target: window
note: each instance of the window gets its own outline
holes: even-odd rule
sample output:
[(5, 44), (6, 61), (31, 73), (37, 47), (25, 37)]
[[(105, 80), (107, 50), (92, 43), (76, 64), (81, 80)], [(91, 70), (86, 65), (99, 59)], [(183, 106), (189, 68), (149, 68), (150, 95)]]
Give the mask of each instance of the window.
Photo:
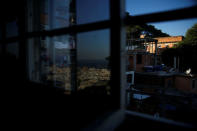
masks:
[(17, 21), (15, 20), (16, 21), (12, 21), (6, 24), (6, 36), (7, 38), (10, 37), (18, 36), (18, 30)]
[[(111, 0), (86, 0), (80, 1), (82, 0), (76, 0), (76, 4), (77, 20), (77, 24), (85, 24), (95, 22), (107, 20), (111, 19), (110, 18), (109, 5), (109, 1)], [(90, 12), (91, 10), (91, 14)]]
[[(52, 87), (58, 95), (68, 96), (68, 102), (72, 97), (71, 102), (75, 100), (80, 101), (79, 105), (84, 103), (84, 106), (79, 108), (86, 108), (89, 110), (95, 111), (94, 115), (98, 115), (102, 112), (113, 109), (120, 109), (120, 83), (120, 60), (121, 40), (120, 26), (123, 20), (120, 19), (120, 13), (122, 12), (113, 13), (120, 5), (120, 1), (116, 1), (94, 0), (94, 5), (92, 0), (82, 1), (76, 0), (43, 0), (39, 1), (29, 0), (22, 3), (20, 3), (20, 9), (14, 17), (17, 17), (18, 36), (11, 34), (10, 38), (1, 40), (2, 45), (6, 44), (6, 48), (11, 52), (13, 52), (13, 48), (20, 48), (14, 52), (14, 53), (18, 55), (21, 66), (19, 70), (23, 76), (22, 79), (28, 84), (31, 82), (38, 84), (37, 86), (31, 85), (29, 90), (33, 97), (38, 97), (43, 94), (48, 94)], [(82, 60), (84, 59), (88, 60), (92, 59), (97, 62), (96, 64), (89, 61), (85, 63), (86, 69), (83, 70), (81, 66), (84, 66)], [(13, 44), (11, 46), (7, 43), (14, 43), (15, 41), (18, 45)], [(96, 87), (89, 90), (85, 90), (89, 87)], [(97, 87), (106, 87), (106, 89), (101, 89)], [(93, 78), (87, 78), (90, 74)], [(81, 75), (87, 77), (82, 79)], [(97, 74), (99, 78), (94, 79)], [(89, 82), (83, 87), (85, 82)], [(114, 88), (110, 85), (119, 85), (119, 86), (113, 86)], [(110, 22), (114, 20), (114, 24)], [(64, 102), (60, 104), (66, 105)], [(4, 35), (6, 31), (3, 30)], [(11, 28), (10, 24), (8, 27)]]
[[(184, 0), (174, 8), (170, 5), (176, 5), (174, 1), (169, 5), (169, 1), (165, 2), (165, 6), (157, 3), (159, 1), (149, 1), (147, 6), (146, 1), (127, 1), (127, 9), (125, 12), (124, 5), (125, 0), (69, 0), (44, 0), (40, 1), (28, 0), (22, 7), (27, 3), (27, 9), (26, 11), (21, 8), (17, 15), (17, 23), (11, 24), (18, 26), (18, 34), (11, 32), (10, 37), (6, 39), (6, 29), (1, 28), (1, 44), (2, 52), (11, 52), (19, 58), (20, 67), (19, 71), (21, 72), (23, 81), (40, 83), (48, 88), (52, 87), (58, 95), (60, 94), (69, 98), (68, 103), (72, 103), (70, 100), (84, 106), (77, 107), (77, 109), (89, 109), (86, 113), (90, 110), (95, 111), (94, 114), (100, 115), (100, 112), (106, 112), (110, 110), (121, 109), (115, 120), (120, 121), (124, 118), (124, 104), (127, 78), (135, 84), (128, 92), (131, 99), (131, 104), (127, 107), (127, 111), (134, 111), (157, 117), (159, 116), (177, 121), (182, 120), (189, 120), (184, 122), (195, 124), (196, 121), (190, 121), (190, 119), (183, 119), (178, 117), (188, 113), (184, 113), (176, 112), (178, 108), (171, 103), (175, 101), (189, 112), (189, 106), (183, 106), (191, 104), (182, 97), (178, 100), (173, 96), (173, 101), (167, 96), (177, 89), (163, 90), (164, 89), (170, 89), (169, 84), (165, 84), (166, 81), (178, 80), (179, 76), (168, 74), (173, 73), (177, 70), (185, 71), (188, 66), (195, 70), (196, 65), (188, 61), (181, 52), (183, 50), (177, 50), (181, 59), (177, 59), (178, 69), (169, 69), (172, 65), (173, 53), (175, 50), (169, 48), (169, 52), (163, 54), (162, 61), (169, 64), (165, 67), (164, 64), (158, 65), (158, 60), (160, 56), (157, 53), (157, 41), (154, 36), (159, 35), (168, 36), (165, 32), (162, 33), (159, 29), (151, 33), (150, 31), (156, 29), (149, 23), (177, 20), (196, 17), (196, 9), (195, 2), (188, 3)], [(125, 52), (126, 38), (129, 39), (129, 46), (134, 52), (134, 56), (138, 51), (137, 57), (128, 58), (138, 63), (140, 67), (135, 66), (131, 76), (125, 76), (126, 61)], [(189, 52), (192, 52), (192, 61), (195, 61), (195, 47)], [(135, 10), (130, 11), (129, 6), (134, 6), (131, 9), (138, 9), (143, 12), (136, 13)], [(40, 94), (48, 93), (49, 90), (45, 88)], [(39, 94), (40, 88), (32, 93)], [(188, 54), (190, 48), (184, 47)], [(82, 118), (87, 117), (81, 111)], [(144, 74), (143, 70), (145, 66), (147, 69)], [(153, 11), (143, 9), (155, 9)], [(193, 81), (192, 87), (196, 85)], [(143, 30), (143, 28), (148, 28), (148, 30)], [(176, 81), (171, 85), (176, 85)], [(181, 87), (180, 82), (177, 87)], [(147, 84), (149, 88), (144, 88)], [(100, 87), (105, 87), (102, 91)], [(183, 94), (178, 92), (178, 96)], [(125, 13), (127, 11), (132, 14)]]
[(81, 33), (77, 34), (77, 64), (78, 62), (77, 71), (77, 90), (84, 90), (88, 89), (92, 90), (93, 93), (94, 89), (96, 92), (96, 88), (106, 90), (108, 95), (110, 95), (110, 88), (111, 88), (109, 83), (110, 81), (110, 67), (109, 63), (110, 57), (110, 45), (109, 41), (110, 35), (109, 30), (105, 29), (107, 30), (100, 30), (89, 32)]
[(19, 56), (19, 47), (18, 43), (10, 43), (6, 45), (6, 52), (16, 57), (17, 59)]
[[(76, 96), (76, 100), (81, 98), (82, 104), (94, 102), (95, 107), (90, 104), (83, 108), (88, 108), (98, 110), (97, 115), (104, 110), (115, 109), (119, 109), (120, 107), (119, 103), (120, 99), (120, 86), (116, 87), (111, 85), (120, 85), (120, 74), (116, 71), (120, 70), (120, 54), (116, 51), (120, 52), (120, 42), (116, 43), (120, 40), (120, 32), (115, 33), (116, 28), (109, 24), (110, 22), (109, 1), (85, 0), (87, 1), (73, 0), (68, 1), (66, 0), (45, 0), (38, 2), (29, 1), (28, 20), (29, 24), (28, 29), (29, 35), (36, 31), (39, 33), (28, 39), (28, 75), (30, 80), (36, 82), (52, 86), (56, 89), (61, 90), (65, 96)], [(99, 3), (96, 5), (91, 3), (93, 2)], [(82, 101), (87, 97), (88, 101)], [(41, 10), (39, 11), (34, 7), (37, 7)], [(92, 13), (88, 13), (90, 9)], [(119, 40), (115, 40), (116, 37)]]
[[(97, 30), (90, 32), (85, 32), (81, 33), (79, 32), (73, 33), (72, 30), (69, 34), (50, 37), (42, 36), (44, 37), (34, 37), (33, 39), (29, 39), (28, 43), (29, 63), (29, 76), (31, 80), (43, 83), (51, 84), (56, 87), (65, 90), (65, 94), (70, 94), (79, 92), (80, 90), (84, 90), (88, 87), (99, 86), (104, 86), (107, 90), (111, 90), (109, 84), (110, 79), (111, 75), (110, 66), (111, 55), (110, 50), (110, 29), (104, 30)], [(84, 10), (81, 1), (77, 1), (76, 6), (74, 0), (69, 2), (64, 0), (59, 0), (54, 4), (54, 0), (44, 0), (39, 3), (29, 4), (34, 6), (39, 5), (41, 10), (42, 11), (38, 12), (31, 7), (33, 9), (28, 12), (36, 15), (32, 18), (30, 14), (28, 18), (30, 25), (35, 22), (35, 25), (42, 27), (40, 28), (29, 26), (29, 31), (38, 30), (42, 31), (56, 29), (64, 27), (71, 27), (77, 24), (84, 24), (84, 23), (88, 22), (98, 21), (96, 16), (86, 13), (89, 10)], [(103, 14), (100, 8), (94, 9), (96, 8), (91, 7), (95, 13), (99, 12)], [(68, 19), (74, 19), (75, 19), (77, 15), (77, 22), (74, 20), (74, 23)], [(65, 20), (64, 24), (59, 22), (61, 16), (61, 20)], [(105, 1), (96, 1), (100, 5)], [(89, 5), (93, 1), (86, 1)], [(61, 11), (64, 7), (67, 10), (63, 10), (66, 14)], [(79, 10), (78, 14), (75, 14), (76, 10)], [(105, 5), (108, 10), (109, 5)], [(36, 23), (33, 19), (37, 19)], [(37, 16), (42, 16), (38, 19)], [(85, 4), (83, 6), (90, 6)], [(82, 18), (83, 15), (86, 19)], [(110, 95), (109, 91), (106, 92)], [(89, 29), (85, 29), (85, 30), (89, 31)], [(102, 18), (103, 16), (98, 18)]]

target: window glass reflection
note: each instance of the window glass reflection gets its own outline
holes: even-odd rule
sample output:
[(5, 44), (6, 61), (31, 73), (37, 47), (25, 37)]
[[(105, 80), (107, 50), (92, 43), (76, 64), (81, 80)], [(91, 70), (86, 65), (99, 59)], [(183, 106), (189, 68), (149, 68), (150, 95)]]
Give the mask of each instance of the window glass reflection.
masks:
[(10, 43), (6, 45), (6, 53), (10, 54), (16, 57), (17, 59), (19, 55), (19, 47), (18, 43)]
[(13, 37), (18, 35), (18, 26), (16, 21), (11, 21), (13, 22), (8, 22), (6, 25), (6, 37)]
[(77, 35), (77, 53), (78, 67), (77, 78), (78, 90), (86, 90), (91, 92), (92, 93), (100, 93), (103, 95), (110, 95), (110, 88), (109, 84), (110, 76), (110, 71), (109, 62), (110, 58), (109, 39), (109, 30), (100, 30), (102, 31), (98, 31), (83, 33), (81, 33)]
[(73, 57), (75, 54), (75, 37), (72, 35), (65, 35), (61, 36), (53, 37), (40, 38), (36, 38), (29, 40), (29, 72), (30, 76), (29, 77), (34, 81), (38, 81), (48, 84), (46, 83), (50, 84), (55, 87), (65, 90), (65, 93), (69, 94), (72, 92), (72, 88), (71, 84), (73, 79), (71, 79), (72, 75), (72, 70), (73, 64), (74, 62)]
[(62, 28), (71, 26), (75, 24), (76, 23), (75, 4), (75, 0), (43, 0), (39, 1), (29, 1), (28, 14), (28, 21), (30, 25), (28, 31), (33, 32), (31, 31), (36, 31), (49, 30)]
[(109, 19), (109, 0), (76, 0), (77, 17), (77, 24), (84, 24), (94, 22), (105, 20)]

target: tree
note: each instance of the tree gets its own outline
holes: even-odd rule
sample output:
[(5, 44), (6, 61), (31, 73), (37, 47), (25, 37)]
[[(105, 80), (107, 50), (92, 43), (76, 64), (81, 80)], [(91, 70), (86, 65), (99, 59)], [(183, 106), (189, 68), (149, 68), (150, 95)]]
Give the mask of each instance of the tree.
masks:
[(174, 56), (178, 56), (180, 59), (180, 68), (183, 72), (184, 71), (189, 68), (193, 69), (192, 70), (192, 73), (197, 73), (197, 64), (196, 60), (197, 56), (197, 24), (191, 27), (191, 28), (187, 30), (185, 38), (182, 42), (179, 43), (179, 46), (175, 47), (176, 48), (172, 48), (166, 49), (166, 50), (162, 52), (162, 60), (164, 63), (165, 64), (172, 67), (173, 65), (173, 58)]
[(184, 41), (189, 44), (194, 45), (196, 45), (197, 43), (197, 22), (194, 26), (187, 31), (186, 36)]
[(143, 30), (143, 28), (139, 25), (129, 25), (128, 27), (127, 25), (127, 30), (126, 31), (127, 35), (127, 39), (135, 38), (139, 38), (141, 34), (141, 33)]
[(169, 36), (168, 34), (164, 33), (160, 30), (156, 28), (152, 25), (143, 24), (141, 25), (131, 25), (127, 26), (127, 31), (126, 29), (127, 33), (127, 37), (128, 39), (132, 37), (133, 38), (139, 38), (141, 34), (145, 33), (147, 35), (151, 36), (152, 38), (157, 37), (164, 37)]
[[(138, 24), (136, 25), (132, 24), (126, 27), (127, 39), (135, 38), (139, 38), (141, 34), (145, 33), (147, 35), (153, 37), (151, 38), (158, 37), (162, 37), (169, 36), (168, 34), (164, 33), (160, 30), (156, 28), (152, 25), (144, 24)], [(127, 17), (131, 17), (127, 11), (126, 15)]]
[(185, 45), (197, 45), (197, 23), (195, 24), (191, 27), (191, 28), (187, 30), (185, 37), (185, 39), (181, 42), (179, 44), (180, 46)]
[(156, 28), (152, 25), (144, 24), (143, 26), (142, 24), (144, 31), (145, 31), (149, 33), (149, 35), (150, 33), (153, 38), (156, 37), (163, 37), (170, 36), (168, 34), (164, 33), (160, 30)]

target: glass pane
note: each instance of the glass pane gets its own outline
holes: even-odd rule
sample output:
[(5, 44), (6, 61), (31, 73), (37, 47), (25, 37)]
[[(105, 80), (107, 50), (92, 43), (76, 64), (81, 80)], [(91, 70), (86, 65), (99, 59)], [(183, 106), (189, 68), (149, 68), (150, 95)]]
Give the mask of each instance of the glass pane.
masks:
[(15, 57), (16, 58), (18, 58), (19, 54), (19, 47), (18, 43), (10, 43), (6, 45), (6, 53), (7, 53)]
[(43, 0), (39, 1), (28, 1), (28, 32), (56, 29), (60, 28), (67, 27), (77, 24), (84, 24), (94, 22), (101, 21), (109, 19), (109, 0)]
[(59, 28), (68, 27), (75, 24), (76, 23), (75, 4), (75, 0), (42, 0), (40, 1), (32, 1), (34, 2), (29, 1), (28, 15), (29, 25), (28, 29), (31, 33), (31, 31), (44, 30), (58, 29)]
[(61, 36), (55, 37), (52, 39), (53, 43), (53, 51), (49, 51), (51, 52), (51, 62), (52, 64), (50, 68), (50, 71), (53, 71), (53, 75), (49, 75), (48, 78), (48, 80), (54, 80), (55, 82), (55, 86), (57, 87), (64, 88), (66, 92), (67, 93), (71, 93), (72, 89), (74, 89), (74, 85), (72, 81), (75, 81), (75, 79), (72, 79), (73, 68), (75, 60), (74, 60), (76, 52), (75, 49), (75, 38), (72, 36), (68, 35), (66, 36)]
[(130, 15), (136, 16), (134, 15), (140, 15), (145, 14), (158, 12), (172, 10), (176, 9), (189, 7), (193, 6), (197, 4), (195, 0), (126, 0), (126, 11), (130, 13)]
[(16, 21), (11, 21), (13, 22), (8, 22), (6, 25), (6, 37), (13, 37), (18, 35), (18, 26)]
[(78, 69), (77, 78), (78, 90), (84, 92), (89, 93), (89, 95), (93, 94), (106, 95), (110, 95), (110, 87), (109, 83), (110, 77), (110, 69), (109, 65), (110, 53), (110, 43), (109, 39), (110, 37), (109, 30), (98, 30), (100, 31), (95, 31), (77, 34), (77, 53)]
[(77, 17), (77, 24), (84, 24), (94, 22), (105, 20), (109, 19), (109, 0), (76, 0)]
[(60, 88), (64, 90), (66, 94), (70, 94), (72, 90), (72, 86), (71, 84), (73, 79), (71, 79), (73, 70), (72, 69), (74, 63), (73, 58), (75, 54), (75, 37), (72, 35), (66, 35), (62, 36), (51, 37), (41, 38), (36, 38), (29, 40), (29, 76), (31, 80), (35, 81), (39, 81), (48, 84), (50, 84), (55, 87)]
[[(41, 57), (42, 57), (41, 53), (42, 51), (40, 47), (41, 47), (41, 41), (39, 37), (34, 38), (28, 39), (28, 64), (29, 78), (31, 81), (38, 82), (42, 82), (42, 79), (44, 79), (41, 75), (41, 62), (42, 64)], [(48, 66), (47, 64), (46, 66)]]
[(127, 109), (134, 111), (151, 115), (156, 118), (166, 118), (171, 119), (176, 121), (188, 123), (196, 125), (196, 117), (193, 115), (196, 114), (197, 108), (197, 98), (197, 89), (196, 85), (197, 75), (196, 65), (197, 49), (197, 39), (196, 41), (197, 33), (197, 19), (189, 19), (187, 20), (183, 20), (166, 22), (156, 23), (151, 23), (140, 25), (133, 25), (127, 26), (127, 41), (126, 45), (127, 55), (127, 70), (126, 74), (127, 78)]

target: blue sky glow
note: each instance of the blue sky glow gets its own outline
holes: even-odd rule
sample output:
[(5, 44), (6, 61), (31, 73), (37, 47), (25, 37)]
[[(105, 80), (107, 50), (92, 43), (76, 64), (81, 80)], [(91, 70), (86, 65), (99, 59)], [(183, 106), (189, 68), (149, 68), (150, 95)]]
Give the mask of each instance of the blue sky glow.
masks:
[[(126, 0), (126, 11), (130, 13), (130, 15), (139, 15), (153, 13), (159, 12), (172, 10), (189, 7), (193, 6), (197, 4), (197, 1), (195, 0)], [(182, 35), (184, 36), (187, 30), (192, 27), (196, 22), (197, 24), (197, 18), (195, 19), (190, 19), (175, 21), (164, 22), (156, 23), (148, 23), (154, 25), (155, 27), (172, 36)]]
[[(77, 35), (78, 51), (79, 51), (78, 56), (79, 59), (102, 59), (108, 56), (109, 56), (110, 48), (109, 49), (110, 43), (110, 34), (109, 30), (100, 30), (98, 31), (82, 33), (81, 33)], [(130, 15), (139, 15), (158, 12), (165, 11), (173, 10), (183, 8), (189, 7), (193, 6), (197, 4), (197, 0), (126, 0), (126, 11), (130, 13)], [(96, 22), (109, 19), (109, 0), (76, 0), (77, 5), (76, 9), (77, 15), (77, 24), (84, 24), (94, 22)], [(182, 35), (184, 36), (187, 30), (192, 27), (196, 22), (197, 24), (197, 18), (195, 19), (190, 19), (174, 21), (163, 22), (153, 23), (147, 23), (153, 25), (158, 29), (172, 36), (177, 36)]]

